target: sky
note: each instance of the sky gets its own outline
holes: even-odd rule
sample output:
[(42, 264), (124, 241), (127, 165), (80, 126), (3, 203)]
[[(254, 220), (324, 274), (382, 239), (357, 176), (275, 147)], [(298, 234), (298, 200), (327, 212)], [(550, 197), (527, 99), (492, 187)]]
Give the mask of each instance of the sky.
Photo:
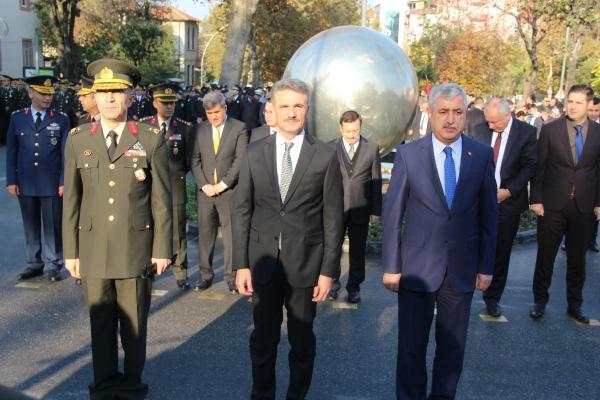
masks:
[(202, 20), (208, 16), (209, 10), (208, 2), (205, 0), (172, 0), (172, 5), (190, 15), (197, 18)]

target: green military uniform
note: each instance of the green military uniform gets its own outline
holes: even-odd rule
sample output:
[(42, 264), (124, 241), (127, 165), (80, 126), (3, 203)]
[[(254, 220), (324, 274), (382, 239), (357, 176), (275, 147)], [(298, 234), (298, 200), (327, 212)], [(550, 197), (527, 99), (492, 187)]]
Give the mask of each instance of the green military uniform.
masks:
[[(186, 174), (190, 170), (191, 154), (193, 147), (193, 138), (194, 132), (192, 124), (182, 119), (173, 116), (168, 121), (164, 121), (165, 127), (161, 126), (161, 121), (158, 115), (154, 115), (140, 120), (140, 121), (160, 130), (161, 134), (165, 139), (168, 150), (171, 179), (171, 187), (173, 211), (173, 252), (176, 256), (172, 269), (178, 283), (187, 280), (187, 257), (186, 208), (187, 197)], [(162, 102), (175, 102), (176, 85), (166, 84), (152, 87), (152, 93), (154, 98)]]
[[(147, 319), (150, 304), (151, 280), (144, 278), (143, 271), (153, 258), (170, 258), (172, 254), (172, 235), (170, 181), (167, 150), (164, 139), (156, 129), (129, 120), (120, 134), (114, 154), (109, 158), (104, 130), (100, 122), (86, 124), (71, 131), (65, 151), (65, 181), (63, 223), (63, 243), (65, 259), (79, 259), (83, 286), (90, 315), (94, 384), (90, 386), (91, 398), (144, 398), (148, 388), (140, 380), (145, 361)], [(118, 60), (98, 60), (88, 65), (88, 74), (95, 77), (94, 89), (116, 92), (127, 88), (140, 77), (135, 68)], [(119, 327), (125, 356), (123, 375), (118, 370), (117, 331)]]

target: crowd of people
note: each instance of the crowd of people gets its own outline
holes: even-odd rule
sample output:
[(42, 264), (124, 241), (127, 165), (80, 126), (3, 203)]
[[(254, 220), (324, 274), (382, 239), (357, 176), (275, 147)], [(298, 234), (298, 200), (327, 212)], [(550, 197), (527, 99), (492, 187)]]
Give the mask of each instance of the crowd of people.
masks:
[[(426, 350), (435, 308), (436, 350), (430, 398), (454, 398), (462, 369), (471, 303), (475, 289), (481, 290), (490, 317), (502, 316), (500, 302), (507, 280), (510, 257), (521, 214), (528, 208), (538, 216), (538, 251), (534, 277), (532, 319), (544, 317), (555, 257), (564, 236), (567, 259), (567, 314), (579, 323), (590, 323), (582, 308), (586, 250), (595, 240), (594, 223), (600, 216), (600, 147), (599, 100), (587, 84), (570, 88), (564, 109), (558, 101), (516, 102), (500, 97), (470, 98), (458, 84), (441, 84), (419, 103), (405, 144), (398, 146), (386, 201), (382, 202), (380, 148), (361, 134), (362, 116), (352, 109), (339, 116), (339, 138), (325, 144), (304, 129), (309, 109), (309, 87), (298, 79), (283, 79), (268, 90), (236, 87), (183, 89), (173, 81), (158, 82), (141, 89), (139, 70), (120, 60), (104, 59), (91, 62), (75, 93), (68, 94), (52, 76), (27, 77), (22, 95), (30, 104), (11, 113), (6, 131), (7, 190), (18, 199), (25, 229), (27, 266), (17, 279), (24, 280), (42, 275), (45, 268), (52, 283), (64, 279), (63, 266), (82, 288), (90, 319), (94, 379), (89, 389), (93, 399), (145, 398), (149, 387), (142, 381), (152, 280), (171, 266), (178, 289), (202, 291), (212, 286), (215, 276), (213, 261), (218, 230), (222, 234), (225, 281), (230, 294), (252, 296), (254, 329), (250, 337), (253, 399), (274, 399), (276, 357), (285, 307), (290, 345), (288, 399), (305, 399), (310, 386), (317, 347), (313, 327), (318, 302), (339, 299), (342, 239), (348, 234), (350, 244), (346, 302), (360, 303), (360, 287), (365, 278), (365, 248), (369, 223), (378, 222), (384, 208), (383, 285), (398, 296), (399, 341), (396, 390), (398, 399), (427, 398)], [(199, 280), (190, 284), (186, 232), (186, 178), (190, 171), (197, 187)], [(121, 339), (125, 357), (123, 370), (119, 372), (117, 334)], [(1, 98), (16, 98), (16, 88), (4, 86)]]

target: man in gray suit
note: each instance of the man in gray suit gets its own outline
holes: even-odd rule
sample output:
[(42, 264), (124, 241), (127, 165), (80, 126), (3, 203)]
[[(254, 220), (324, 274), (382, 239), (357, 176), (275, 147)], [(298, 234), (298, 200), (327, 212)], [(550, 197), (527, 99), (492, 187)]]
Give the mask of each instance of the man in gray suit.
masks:
[[(381, 213), (382, 198), (381, 185), (381, 171), (378, 145), (369, 141), (360, 135), (362, 122), (360, 115), (354, 111), (345, 111), (340, 118), (340, 127), (341, 137), (329, 142), (335, 146), (341, 171), (344, 193), (344, 232), (347, 232), (349, 239), (349, 274), (346, 287), (347, 291), (347, 302), (352, 303), (360, 303), (360, 284), (365, 280), (365, 250), (369, 226), (369, 222), (375, 223), (379, 221)], [(336, 301), (340, 287), (339, 275), (334, 279), (328, 299)]]
[(268, 98), (263, 109), (263, 113), (266, 124), (259, 127), (253, 129), (251, 133), (250, 139), (250, 143), (254, 142), (277, 132), (275, 125), (275, 119), (273, 111), (273, 105), (271, 99), (272, 98)]
[(192, 172), (199, 189), (197, 199), (198, 206), (199, 244), (199, 266), (201, 277), (194, 287), (194, 291), (204, 290), (211, 286), (214, 275), (212, 264), (217, 231), (220, 224), (223, 241), (225, 277), (230, 293), (238, 293), (235, 284), (235, 274), (232, 270), (232, 233), (230, 219), (230, 209), (233, 192), (238, 180), (241, 158), (248, 141), (248, 133), (244, 123), (233, 118), (226, 117), (226, 100), (222, 93), (213, 91), (204, 96), (203, 105), (208, 119), (198, 126), (192, 157)]

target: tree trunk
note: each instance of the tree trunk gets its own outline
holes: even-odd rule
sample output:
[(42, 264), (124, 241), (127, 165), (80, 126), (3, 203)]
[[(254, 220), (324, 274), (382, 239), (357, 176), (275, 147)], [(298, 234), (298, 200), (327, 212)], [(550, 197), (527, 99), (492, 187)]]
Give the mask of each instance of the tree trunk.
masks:
[(252, 18), (256, 10), (259, 0), (232, 0), (230, 7), (229, 25), (227, 35), (226, 44), (221, 66), (221, 71), (220, 84), (226, 84), (230, 87), (240, 81), (245, 48), (251, 28)]
[(577, 67), (579, 54), (581, 50), (583, 43), (584, 33), (580, 26), (577, 26), (573, 31), (573, 36), (572, 41), (573, 45), (568, 64), (567, 69), (565, 87), (565, 93), (567, 93), (570, 88), (575, 80), (576, 71)]
[(547, 96), (550, 100), (553, 96), (552, 80), (553, 76), (553, 62), (552, 64), (553, 58), (549, 59), (549, 70), (546, 81), (547, 83)]

